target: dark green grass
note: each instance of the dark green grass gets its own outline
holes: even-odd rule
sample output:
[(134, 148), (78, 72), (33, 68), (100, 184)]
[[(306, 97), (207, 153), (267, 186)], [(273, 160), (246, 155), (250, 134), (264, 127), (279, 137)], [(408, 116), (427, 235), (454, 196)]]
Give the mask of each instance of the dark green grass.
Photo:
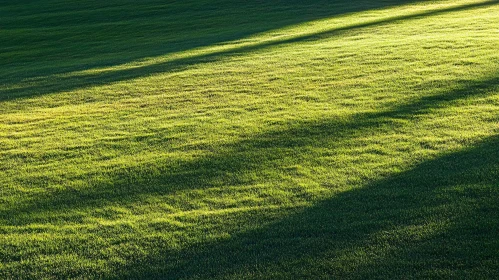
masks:
[[(396, 5), (411, 2), (410, 0), (364, 1), (365, 0), (351, 2), (318, 0), (310, 1), (262, 1), (258, 0), (244, 1), (221, 0), (215, 1), (161, 1), (157, 0), (135, 1), (82, 1), (74, 2), (52, 0), (48, 1), (5, 1), (0, 10), (0, 25), (2, 29), (0, 52), (2, 84), (18, 83), (28, 78), (35, 78), (43, 84), (0, 93), (0, 100), (26, 95), (55, 92), (52, 88), (54, 81), (50, 84), (44, 83), (48, 75), (86, 69), (97, 67), (128, 63), (136, 60), (244, 38), (254, 34), (290, 25), (347, 13)], [(114, 73), (108, 78), (91, 76), (86, 79), (72, 79), (58, 86), (58, 90), (95, 84), (103, 84), (113, 81), (137, 77), (167, 70), (164, 66), (137, 71), (133, 74), (123, 73)]]
[[(400, 5), (407, 1), (359, 1), (351, 4), (323, 2), (300, 4), (292, 3), (258, 3), (247, 2), (243, 5), (237, 1), (229, 1), (225, 3), (217, 3), (219, 8), (203, 11), (201, 19), (188, 20), (192, 26), (179, 25), (175, 28), (161, 25), (169, 23), (182, 23), (177, 9), (184, 11), (181, 15), (186, 16), (199, 11), (192, 11), (193, 7), (182, 5), (160, 6), (156, 9), (152, 3), (144, 4), (144, 8), (155, 10), (153, 15), (143, 14), (134, 10), (130, 14), (138, 15), (138, 20), (147, 23), (151, 28), (127, 20), (120, 24), (137, 29), (133, 31), (117, 29), (113, 32), (124, 32), (126, 36), (114, 36), (105, 29), (100, 28), (94, 32), (81, 34), (75, 30), (90, 31), (93, 19), (73, 19), (61, 27), (61, 19), (57, 28), (65, 28), (64, 33), (77, 37), (63, 45), (40, 47), (40, 41), (59, 42), (45, 38), (34, 39), (33, 45), (18, 44), (9, 48), (22, 48), (13, 55), (6, 51), (6, 56), (16, 62), (6, 65), (6, 89), (0, 92), (0, 101), (24, 96), (69, 91), (90, 86), (102, 85), (160, 73), (181, 70), (193, 65), (219, 60), (225, 57), (254, 51), (280, 45), (284, 45), (319, 39), (326, 36), (333, 36), (368, 27), (395, 23), (401, 21), (494, 5), (497, 1), (487, 1), (432, 11), (428, 11), (367, 22), (286, 39), (266, 42), (177, 59), (163, 63), (159, 63), (135, 68), (73, 76), (58, 76), (54, 78), (46, 75), (118, 64), (125, 64), (137, 59), (177, 52), (227, 41), (235, 40), (257, 33), (278, 28), (284, 26), (359, 10), (381, 8), (385, 6)], [(50, 57), (50, 55), (36, 54), (36, 63), (40, 63), (41, 69), (35, 70), (33, 53), (33, 49), (40, 50), (45, 49), (51, 55), (68, 52), (69, 57)], [(26, 78), (31, 78), (28, 83), (18, 87), (9, 88), (9, 82), (19, 83)], [(166, 32), (158, 35), (142, 34), (152, 28)], [(106, 15), (101, 21), (113, 21), (106, 14), (106, 7), (101, 7), (103, 11), (91, 13)], [(163, 52), (146, 51), (155, 43)], [(206, 27), (208, 21), (216, 26), (205, 32), (198, 30)], [(20, 28), (14, 35), (26, 34), (25, 28)], [(124, 42), (107, 41), (110, 37), (117, 37)], [(126, 7), (137, 10), (137, 4), (133, 3)], [(227, 14), (221, 15), (221, 10), (236, 18), (226, 18)], [(71, 24), (79, 20), (83, 22), (83, 26)], [(183, 42), (179, 35), (186, 36), (189, 41)], [(101, 37), (106, 41), (100, 42), (94, 38)], [(12, 24), (18, 28), (19, 22), (8, 22)], [(58, 38), (62, 38), (60, 32), (54, 32)], [(38, 58), (50, 59), (50, 63), (41, 60)], [(112, 54), (110, 58), (105, 57), (106, 52)], [(74, 64), (68, 69), (64, 64)], [(134, 52), (138, 52), (143, 57), (138, 57)], [(125, 7), (118, 9), (121, 14)], [(10, 38), (6, 38), (6, 42), (11, 42)], [(85, 46), (90, 42), (94, 46)], [(89, 63), (90, 59), (98, 63)], [(135, 34), (140, 39), (133, 39)], [(33, 70), (37, 74), (29, 74)], [(188, 9), (188, 15), (183, 9)], [(210, 11), (216, 13), (211, 16)], [(156, 21), (151, 19), (159, 17)]]
[[(421, 98), (384, 110), (357, 114), (344, 119), (325, 119), (310, 121), (296, 121), (284, 125), (285, 129), (258, 134), (247, 137), (238, 142), (216, 148), (221, 150), (193, 161), (179, 162), (161, 162), (156, 165), (120, 171), (111, 178), (112, 184), (101, 183), (97, 187), (80, 190), (64, 189), (37, 196), (35, 200), (26, 204), (18, 204), (2, 214), (18, 225), (36, 223), (38, 215), (44, 217), (44, 212), (63, 214), (75, 207), (84, 208), (100, 207), (107, 204), (118, 204), (122, 201), (139, 202), (142, 195), (147, 194), (165, 195), (184, 190), (198, 189), (202, 190), (225, 185), (233, 186), (250, 184), (255, 178), (245, 178), (244, 173), (260, 173), (286, 162), (299, 163), (292, 157), (298, 157), (309, 152), (310, 147), (327, 149), (332, 151), (348, 144), (350, 138), (354, 139), (366, 134), (375, 133), (383, 134), (404, 127), (397, 120), (415, 119), (433, 109), (446, 107), (450, 103), (466, 98), (482, 96), (499, 85), (499, 77), (494, 77), (483, 81), (478, 81), (450, 92)], [(153, 174), (148, 168), (157, 168)], [(184, 209), (187, 205), (174, 205)], [(182, 204), (187, 202), (181, 200), (175, 203)], [(35, 212), (37, 215), (24, 215)]]
[(0, 7), (0, 279), (429, 279), (494, 279), (499, 273), (499, 35), (499, 2), (476, 0), (444, 1), (62, 1), (2, 1)]
[(472, 148), (452, 153), (418, 165), (404, 172), (372, 183), (365, 187), (339, 194), (310, 208), (290, 213), (288, 217), (260, 228), (235, 235), (229, 239), (198, 246), (179, 252), (171, 251), (157, 252), (155, 257), (126, 270), (125, 277), (156, 277), (160, 275), (166, 278), (227, 278), (286, 279), (299, 277), (365, 279), (422, 278), (455, 278), (492, 279), (496, 277), (499, 227), (497, 198), (499, 194), (499, 138), (495, 136), (483, 140)]

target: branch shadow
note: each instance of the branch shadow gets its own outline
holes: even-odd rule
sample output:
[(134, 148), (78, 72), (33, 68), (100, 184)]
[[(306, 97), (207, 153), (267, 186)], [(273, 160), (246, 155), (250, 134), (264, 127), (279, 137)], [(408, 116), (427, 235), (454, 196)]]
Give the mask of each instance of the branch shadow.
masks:
[[(45, 78), (40, 82), (28, 83), (24, 86), (18, 87), (6, 88), (0, 91), (0, 102), (19, 98), (23, 98), (47, 94), (58, 93), (82, 88), (109, 84), (115, 82), (123, 81), (145, 76), (152, 75), (156, 73), (180, 71), (194, 65), (221, 60), (221, 59), (235, 55), (256, 51), (266, 48), (275, 46), (295, 43), (303, 41), (319, 40), (326, 37), (338, 36), (346, 32), (350, 31), (374, 26), (387, 24), (424, 17), (434, 16), (447, 13), (490, 6), (499, 3), (497, 0), (470, 4), (436, 10), (426, 11), (419, 13), (386, 18), (358, 24), (350, 25), (319, 32), (286, 39), (273, 40), (255, 44), (240, 46), (225, 50), (217, 51), (205, 54), (195, 55), (190, 57), (175, 59), (171, 61), (144, 66), (93, 74), (88, 74), (64, 77)], [(351, 10), (345, 8), (348, 4), (341, 2), (336, 5), (346, 5), (342, 8), (338, 8), (337, 15)], [(367, 5), (367, 7), (378, 8), (394, 5), (393, 3), (383, 1), (384, 5), (375, 6)], [(217, 42), (211, 42), (212, 45)], [(271, 17), (272, 14), (266, 16)], [(273, 29), (269, 27), (268, 30)], [(206, 46), (211, 45), (207, 43)]]

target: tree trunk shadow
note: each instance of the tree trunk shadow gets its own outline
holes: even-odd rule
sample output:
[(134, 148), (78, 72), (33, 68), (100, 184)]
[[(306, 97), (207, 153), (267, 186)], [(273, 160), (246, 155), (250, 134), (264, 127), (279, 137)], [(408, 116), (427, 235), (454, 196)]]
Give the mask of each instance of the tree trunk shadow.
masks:
[[(9, 31), (0, 33), (0, 49), (2, 65), (0, 83), (4, 86), (20, 84), (24, 88), (27, 79), (39, 78), (45, 81), (48, 76), (129, 63), (138, 60), (241, 39), (259, 33), (287, 26), (348, 13), (394, 6), (414, 2), (414, 0), (362, 1), (330, 1), (324, 0), (302, 1), (274, 1), (270, 3), (255, 0), (247, 1), (213, 1), (209, 3), (197, 1), (168, 2), (149, 0), (139, 2), (133, 1), (121, 1), (117, 8), (112, 3), (50, 3), (11, 3), (2, 7), (0, 23), (3, 29)], [(37, 93), (42, 94), (44, 88), (40, 87), (29, 87), (24, 90), (9, 90), (1, 93), (0, 101), (17, 96), (29, 96)], [(98, 79), (81, 81), (72, 78), (71, 83), (80, 83), (80, 87), (84, 85), (101, 84)], [(44, 86), (53, 89), (59, 82), (57, 78)], [(139, 71), (136, 76), (145, 73)]]
[[(452, 91), (424, 97), (380, 111), (355, 114), (345, 119), (329, 119), (292, 123), (286, 129), (266, 132), (223, 147), (221, 152), (216, 151), (211, 155), (180, 163), (156, 162), (154, 172), (148, 173), (146, 168), (140, 167), (135, 170), (126, 170), (122, 173), (115, 174), (106, 184), (102, 183), (81, 189), (63, 189), (42, 195), (38, 194), (36, 199), (21, 201), (7, 209), (0, 211), (0, 218), (7, 224), (18, 225), (44, 221), (33, 218), (32, 213), (47, 214), (44, 219), (59, 215), (66, 215), (69, 211), (82, 210), (105, 206), (114, 203), (133, 203), (139, 201), (143, 195), (166, 195), (188, 190), (205, 189), (222, 185), (236, 186), (251, 183), (251, 178), (246, 179), (242, 176), (237, 176), (242, 172), (261, 171), (277, 165), (280, 160), (298, 155), (306, 152), (307, 146), (324, 147), (333, 150), (341, 146), (346, 140), (368, 134), (382, 133), (388, 128), (392, 130), (401, 125), (400, 119), (410, 120), (429, 113), (431, 109), (446, 107), (459, 100), (488, 94), (497, 88), (499, 81), (495, 74), (482, 80), (466, 83)], [(286, 151), (292, 154), (285, 155)]]
[[(270, 47), (295, 43), (310, 40), (317, 40), (325, 37), (338, 36), (348, 31), (377, 26), (425, 17), (435, 16), (447, 13), (490, 6), (499, 3), (497, 0), (482, 2), (420, 12), (413, 14), (384, 18), (358, 24), (350, 25), (291, 38), (240, 46), (226, 50), (212, 52), (149, 65), (73, 76), (59, 75), (80, 69), (83, 62), (78, 63), (79, 67), (73, 66), (71, 70), (57, 65), (50, 69), (51, 63), (42, 65), (50, 70), (31, 69), (29, 63), (22, 64), (20, 70), (11, 75), (4, 75), (3, 82), (3, 89), (0, 89), (0, 102), (4, 101), (41, 95), (58, 93), (96, 86), (104, 85), (116, 82), (128, 80), (163, 72), (180, 71), (192, 66), (208, 62), (217, 61), (230, 56), (259, 50)], [(113, 44), (112, 54), (122, 57), (120, 62), (102, 62), (100, 66), (122, 65), (143, 58), (164, 55), (170, 53), (184, 51), (198, 47), (209, 46), (240, 39), (253, 34), (279, 28), (294, 23), (300, 23), (321, 18), (330, 17), (348, 12), (358, 12), (364, 9), (371, 9), (382, 8), (412, 2), (412, 1), (378, 1), (368, 4), (361, 1), (353, 9), (348, 5), (352, 3), (341, 2), (334, 4), (334, 9), (329, 10), (325, 8), (326, 14), (319, 13), (313, 17), (305, 13), (301, 14), (304, 18), (293, 14), (303, 8), (296, 2), (287, 3), (286, 7), (281, 10), (270, 9), (267, 14), (257, 16), (264, 18), (275, 18), (273, 12), (286, 19), (281, 23), (272, 21), (266, 22), (259, 30), (238, 30), (236, 35), (221, 36), (217, 33), (210, 38), (205, 38), (194, 44), (178, 42), (170, 45), (178, 46), (170, 50), (166, 48), (160, 53), (150, 53), (144, 52), (141, 57), (131, 57), (127, 59), (126, 52), (120, 54)], [(307, 3), (306, 7), (312, 6), (316, 9), (319, 3)], [(244, 13), (241, 7), (234, 7), (236, 13)], [(79, 70), (86, 70), (98, 67), (100, 65), (93, 65)], [(166, 43), (157, 38), (155, 44), (163, 45)], [(27, 78), (37, 78), (26, 82), (22, 81)], [(131, 47), (123, 43), (117, 46), (127, 46), (127, 50)], [(93, 53), (88, 56), (95, 57), (100, 53)], [(240, 16), (239, 20), (245, 21), (245, 16)], [(293, 13), (284, 16), (280, 13)], [(67, 69), (62, 73), (59, 68)], [(25, 74), (33, 72), (37, 74)], [(249, 17), (256, 15), (245, 15)], [(8, 74), (9, 67), (6, 68)], [(293, 21), (289, 22), (291, 17)], [(173, 35), (175, 31), (171, 31)]]
[(239, 279), (243, 278), (260, 279), (328, 278), (364, 279), (457, 277), (462, 278), (493, 278), (499, 271), (497, 263), (499, 247), (499, 137), (493, 136), (471, 148), (443, 156), (421, 164), (410, 170), (376, 182), (365, 187), (339, 194), (312, 207), (267, 226), (254, 230), (235, 234), (226, 240), (205, 245), (201, 245), (178, 252), (164, 252), (124, 270), (122, 276), (136, 278), (188, 279)]

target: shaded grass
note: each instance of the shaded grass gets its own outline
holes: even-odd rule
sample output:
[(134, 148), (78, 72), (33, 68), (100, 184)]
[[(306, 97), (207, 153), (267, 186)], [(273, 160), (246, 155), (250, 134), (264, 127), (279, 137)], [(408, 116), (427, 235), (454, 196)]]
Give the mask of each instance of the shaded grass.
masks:
[[(20, 97), (24, 94), (28, 94), (28, 96), (51, 93), (51, 94), (74, 90), (84, 87), (103, 85), (115, 82), (132, 79), (164, 72), (174, 72), (181, 71), (190, 66), (208, 62), (216, 61), (227, 57), (231, 55), (238, 55), (280, 45), (298, 43), (302, 41), (317, 40), (326, 37), (337, 36), (353, 30), (378, 26), (424, 17), (437, 16), (441, 14), (456, 12), (464, 10), (490, 6), (499, 3), (495, 0), (491, 1), (481, 2), (441, 9), (426, 11), (407, 15), (395, 16), (391, 16), (385, 19), (377, 19), (372, 21), (359, 23), (331, 29), (310, 34), (305, 34), (282, 39), (270, 40), (261, 42), (238, 45), (220, 50), (210, 50), (201, 53), (179, 58), (169, 59), (165, 62), (160, 62), (146, 63), (146, 65), (138, 65), (116, 70), (92, 71), (75, 75), (65, 75), (53, 77), (49, 77), (43, 76), (40, 80), (29, 81), (28, 86), (24, 86), (9, 88), (0, 92), (0, 101)], [(302, 7), (293, 7), (299, 9)]]
[[(223, 45), (204, 38), (194, 45), (183, 43), (176, 48), (156, 53), (144, 47), (135, 56), (118, 46), (107, 51), (112, 60), (105, 60), (96, 47), (76, 58), (61, 58), (61, 62), (15, 63), (4, 68), (11, 73), (27, 71), (18, 77), (4, 76), (2, 91), (11, 95), (0, 100), (0, 235), (1, 278), (284, 278), (490, 278), (497, 274), (497, 185), (498, 73), (497, 1), (426, 2), (392, 6), (396, 2), (356, 2), (350, 7), (342, 1), (330, 4), (344, 9), (328, 10), (318, 2), (309, 3), (307, 14), (293, 18), (301, 2), (274, 3), (275, 9), (261, 15), (276, 17), (276, 26), (249, 19), (248, 29), (229, 36), (196, 28), (207, 19), (185, 20), (186, 36), (195, 40), (197, 31)], [(153, 15), (163, 11), (147, 1), (137, 5), (137, 17), (121, 23), (136, 31), (143, 30), (139, 23), (150, 16), (151, 24), (161, 26)], [(215, 21), (238, 2), (206, 11), (206, 17)], [(33, 18), (64, 14), (78, 16), (79, 12), (52, 7)], [(127, 13), (128, 4), (107, 8), (108, 3), (84, 2), (92, 7)], [(236, 23), (229, 33), (256, 14), (239, 10)], [(173, 40), (170, 33), (144, 33), (149, 40)], [(72, 23), (62, 29), (90, 31), (89, 26)], [(96, 65), (79, 66), (93, 54)], [(289, 9), (281, 19), (271, 11)], [(20, 12), (27, 7), (13, 5), (6, 7)], [(64, 20), (53, 17), (48, 25)], [(113, 42), (105, 30), (100, 34)], [(141, 7), (151, 10), (143, 15)], [(130, 38), (125, 33), (118, 40)], [(89, 19), (90, 25), (100, 20)]]
[[(99, 3), (98, 1), (74, 2), (52, 0), (50, 1), (5, 1), (0, 9), (0, 23), (2, 27), (0, 51), (0, 61), (2, 61), (0, 84), (25, 84), (35, 77), (45, 81), (46, 76), (98, 67), (119, 65), (142, 59), (245, 38), (251, 35), (291, 25), (348, 13), (397, 5), (412, 1), (331, 1), (317, 0), (304, 2), (300, 1), (230, 1), (224, 0), (167, 2), (155, 0), (140, 1), (111, 1)], [(43, 89), (39, 87), (17, 91), (15, 95), (10, 91), (0, 93), (1, 99), (38, 93)], [(85, 82), (85, 84), (102, 82), (106, 82), (105, 78)], [(54, 85), (57, 80), (43, 86)]]
[[(34, 201), (23, 202), (18, 200), (13, 208), (0, 214), (6, 223), (12, 222), (16, 225), (37, 222), (46, 222), (47, 217), (44, 212), (52, 213), (64, 213), (76, 209), (85, 209), (122, 202), (139, 200), (143, 194), (166, 195), (193, 189), (205, 189), (223, 185), (237, 186), (251, 183), (254, 177), (245, 178), (244, 173), (259, 173), (278, 165), (277, 161), (281, 161), (287, 157), (298, 156), (311, 147), (317, 148), (340, 149), (350, 141), (366, 134), (378, 133), (382, 134), (406, 125), (397, 120), (414, 120), (434, 109), (447, 107), (450, 103), (465, 99), (483, 96), (496, 89), (499, 84), (499, 77), (495, 76), (489, 79), (471, 82), (453, 91), (424, 97), (383, 110), (356, 114), (343, 118), (317, 120), (306, 122), (297, 121), (285, 125), (286, 129), (258, 134), (246, 138), (241, 141), (220, 147), (209, 155), (183, 162), (157, 161), (154, 166), (141, 166), (117, 173), (108, 183), (97, 184), (80, 190), (71, 188), (53, 191), (44, 195), (37, 195)], [(24, 221), (18, 217), (23, 215), (30, 220)], [(39, 215), (45, 219), (39, 221), (35, 217)], [(152, 168), (157, 168), (154, 173), (148, 171)], [(289, 155), (282, 150), (293, 151)], [(186, 204), (181, 199), (178, 204)]]
[(364, 279), (376, 279), (399, 278), (403, 275), (413, 278), (494, 278), (499, 269), (497, 262), (499, 221), (497, 200), (499, 183), (497, 179), (499, 175), (499, 138), (494, 135), (471, 148), (445, 155), (418, 165), (411, 169), (375, 182), (365, 187), (341, 193), (304, 210), (264, 227), (231, 236), (220, 241), (179, 252), (162, 252), (161, 256), (146, 261), (127, 271), (126, 277), (154, 277), (191, 279), (195, 278), (230, 279), (242, 278), (267, 279), (296, 277)]

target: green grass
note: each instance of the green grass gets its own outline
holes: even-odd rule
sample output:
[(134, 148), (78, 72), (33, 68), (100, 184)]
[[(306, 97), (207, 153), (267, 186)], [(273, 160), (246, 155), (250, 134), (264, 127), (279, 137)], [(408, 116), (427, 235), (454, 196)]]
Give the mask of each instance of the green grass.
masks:
[(132, 278), (199, 279), (308, 279), (312, 278), (379, 279), (493, 279), (499, 274), (499, 1), (468, 0), (448, 1), (330, 1), (322, 0), (300, 1), (200, 1), (119, 0), (95, 1), (2, 1), (0, 10), (0, 279)]

